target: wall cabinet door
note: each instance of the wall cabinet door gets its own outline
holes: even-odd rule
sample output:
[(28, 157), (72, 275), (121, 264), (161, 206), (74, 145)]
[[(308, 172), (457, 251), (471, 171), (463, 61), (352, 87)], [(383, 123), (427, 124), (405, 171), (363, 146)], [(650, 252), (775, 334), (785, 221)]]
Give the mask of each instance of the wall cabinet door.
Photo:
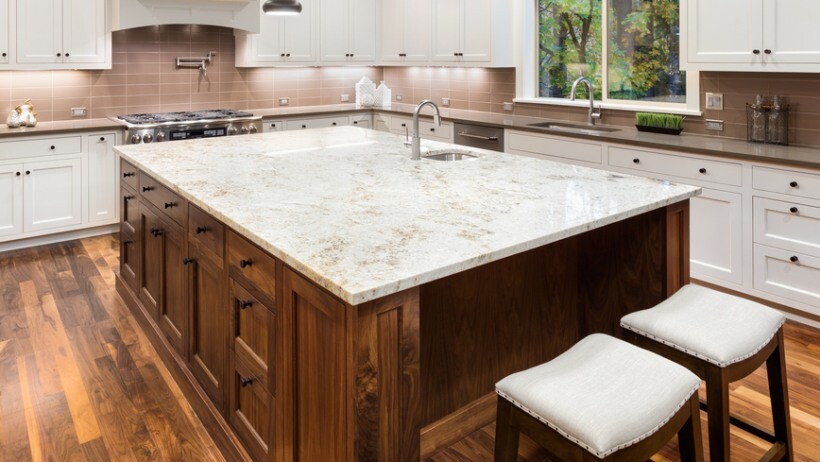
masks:
[(820, 63), (820, 30), (817, 26), (817, 20), (820, 16), (820, 2), (813, 0), (765, 0), (764, 19), (764, 50), (770, 50), (765, 55), (766, 62), (782, 64)]
[(321, 0), (321, 25), (320, 29), (321, 39), (321, 60), (328, 61), (342, 62), (347, 61), (351, 50), (351, 45), (349, 39), (351, 30), (350, 27), (350, 17), (355, 15), (359, 12), (351, 11), (350, 4), (350, 0)]
[(107, 54), (106, 43), (106, 0), (63, 0), (63, 26), (62, 49), (65, 63), (105, 63)]
[[(695, 63), (742, 63), (763, 62), (763, 0), (688, 0), (687, 10), (688, 20), (687, 34), (688, 61)], [(754, 50), (759, 51), (755, 55)]]
[(23, 164), (14, 164), (12, 165), (0, 165), (0, 204), (3, 204), (0, 208), (0, 237), (13, 235), (22, 233), (23, 229), (23, 179), (22, 175), (23, 169)]
[[(263, 14), (261, 18), (261, 25), (260, 34), (248, 35), (244, 37), (250, 44), (251, 49), (249, 57), (250, 61), (266, 62), (276, 62), (284, 60), (283, 53), (283, 19), (279, 17)], [(237, 50), (237, 54), (240, 54), (240, 50)]]
[(429, 61), (430, 57), (432, 4), (431, 6), (431, 0), (404, 0), (403, 20), (404, 24), (404, 52), (406, 56), (404, 59), (408, 62), (422, 62)]
[(63, 17), (63, 0), (17, 0), (17, 41), (17, 62), (23, 64), (46, 63), (62, 63)]
[(287, 62), (313, 62), (317, 60), (316, 45), (316, 27), (318, 4), (318, 0), (300, 0), (303, 6), (303, 10), (301, 14), (297, 16), (287, 16), (282, 18), (284, 30), (283, 39), (283, 50), (286, 55)]
[(193, 260), (189, 270), (189, 290), (190, 316), (191, 320), (189, 362), (192, 372), (216, 406), (222, 409), (225, 384), (224, 383), (228, 359), (228, 338), (230, 327), (226, 302), (226, 283), (223, 271), (223, 262), (212, 259), (205, 250), (200, 248), (200, 244), (189, 241), (188, 257)]
[(692, 276), (699, 279), (703, 276), (722, 281), (738, 284), (743, 284), (743, 267), (742, 244), (743, 240), (742, 217), (742, 198), (740, 194), (704, 189), (702, 195), (691, 199), (691, 233), (690, 240)]
[(11, 42), (10, 31), (11, 31), (9, 14), (10, 4), (10, 0), (0, 0), (0, 64), (8, 64), (11, 52), (10, 46)]
[(462, 0), (433, 0), (432, 15), (433, 20), (432, 25), (432, 59), (436, 61), (458, 61), (458, 53), (462, 51), (462, 33), (461, 28), (463, 20)]
[(376, 0), (350, 0), (350, 6), (349, 12), (350, 25), (349, 44), (352, 61), (359, 63), (376, 61), (377, 23), (377, 18), (379, 5)]
[(81, 224), (83, 220), (83, 208), (82, 204), (83, 192), (82, 156), (61, 160), (25, 163), (24, 198), (24, 232), (30, 232), (61, 228)]
[(462, 16), (461, 36), (462, 42), (459, 52), (462, 53), (461, 59), (466, 62), (489, 62), (492, 58), (493, 34), (497, 32), (493, 26), (493, 0), (462, 0), (463, 9)]
[(113, 222), (117, 220), (118, 188), (118, 171), (119, 167), (118, 156), (112, 151), (117, 136), (113, 133), (102, 135), (92, 135), (87, 137), (89, 152), (89, 222)]
[(404, 27), (405, 29), (404, 6), (405, 0), (383, 0), (381, 6), (381, 60), (391, 62), (402, 62), (401, 55), (405, 53), (404, 48)]

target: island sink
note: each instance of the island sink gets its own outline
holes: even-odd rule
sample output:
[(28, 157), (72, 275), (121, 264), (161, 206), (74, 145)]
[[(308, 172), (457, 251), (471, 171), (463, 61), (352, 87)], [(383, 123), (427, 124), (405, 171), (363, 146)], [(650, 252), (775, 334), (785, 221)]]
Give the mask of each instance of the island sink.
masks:
[(440, 151), (431, 151), (422, 158), (424, 159), (438, 161), (457, 161), (478, 159), (478, 155), (465, 150), (442, 150)]

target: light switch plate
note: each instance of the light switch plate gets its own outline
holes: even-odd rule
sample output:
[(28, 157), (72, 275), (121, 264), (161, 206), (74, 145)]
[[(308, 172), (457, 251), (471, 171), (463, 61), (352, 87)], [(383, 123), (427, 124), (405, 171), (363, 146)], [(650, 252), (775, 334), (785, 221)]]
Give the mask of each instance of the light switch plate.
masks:
[(445, 106), (450, 106), (451, 102), (450, 98), (442, 98), (442, 105)]
[(71, 108), (71, 111), (72, 117), (77, 118), (86, 117), (87, 115), (87, 108), (85, 107), (78, 107), (76, 108)]
[(505, 102), (503, 105), (503, 107), (504, 111), (508, 111), (510, 112), (514, 111), (514, 103), (509, 102)]
[(715, 110), (723, 110), (724, 108), (723, 97), (723, 93), (706, 93), (706, 109)]
[(342, 94), (341, 97), (341, 102), (345, 103), (350, 101), (350, 95), (348, 94)]
[(706, 119), (705, 122), (706, 129), (712, 131), (723, 131), (724, 125), (724, 120)]
[(289, 106), (289, 98), (280, 98), (279, 101), (280, 106)]
[(395, 98), (396, 98), (396, 101), (403, 101), (403, 96), (401, 94), (397, 94)]

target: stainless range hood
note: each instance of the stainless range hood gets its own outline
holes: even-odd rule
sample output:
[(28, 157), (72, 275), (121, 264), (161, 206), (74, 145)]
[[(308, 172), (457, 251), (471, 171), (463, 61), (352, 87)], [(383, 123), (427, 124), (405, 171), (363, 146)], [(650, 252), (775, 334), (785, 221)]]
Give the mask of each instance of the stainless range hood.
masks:
[(260, 32), (262, 10), (260, 0), (112, 0), (112, 20), (113, 30), (119, 30), (140, 27), (173, 24), (188, 24), (222, 26), (256, 33)]

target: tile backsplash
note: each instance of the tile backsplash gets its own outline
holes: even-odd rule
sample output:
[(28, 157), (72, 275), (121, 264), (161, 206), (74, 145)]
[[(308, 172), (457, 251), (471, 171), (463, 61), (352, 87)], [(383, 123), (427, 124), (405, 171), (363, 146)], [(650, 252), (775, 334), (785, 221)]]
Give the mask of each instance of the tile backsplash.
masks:
[[(130, 113), (196, 110), (215, 108), (256, 109), (279, 107), (279, 98), (288, 98), (290, 106), (341, 104), (341, 95), (347, 94), (355, 101), (355, 83), (365, 74), (375, 81), (384, 80), (406, 104), (432, 99), (441, 105), (443, 98), (449, 98), (451, 108), (504, 113), (504, 103), (514, 100), (516, 69), (449, 68), (437, 67), (355, 67), (321, 68), (317, 67), (249, 69), (235, 67), (235, 43), (232, 29), (206, 26), (178, 25), (141, 28), (115, 32), (113, 36), (113, 69), (101, 71), (0, 71), (0, 111), (4, 114), (28, 98), (32, 99), (42, 121), (71, 119), (71, 107), (87, 107), (89, 119)], [(745, 139), (745, 103), (753, 101), (756, 94), (785, 96), (791, 105), (791, 140), (794, 145), (820, 146), (820, 74), (783, 74), (702, 72), (700, 100), (705, 107), (705, 92), (724, 93), (724, 111), (705, 111), (704, 117), (688, 117), (685, 123), (686, 132)], [(584, 122), (587, 114), (586, 108), (527, 104), (515, 104), (514, 114)], [(205, 56), (210, 51), (218, 52), (205, 77), (195, 69), (176, 69), (175, 57)], [(604, 110), (603, 122), (610, 125), (633, 126), (634, 114), (628, 111)], [(724, 132), (706, 132), (703, 118), (725, 120)]]

